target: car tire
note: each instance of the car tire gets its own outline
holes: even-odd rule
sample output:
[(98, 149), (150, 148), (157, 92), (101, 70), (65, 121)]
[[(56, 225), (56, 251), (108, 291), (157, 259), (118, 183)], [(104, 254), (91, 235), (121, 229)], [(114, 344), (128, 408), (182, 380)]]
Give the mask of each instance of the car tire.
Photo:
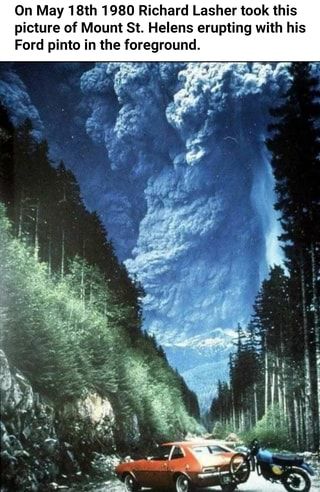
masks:
[(129, 473), (125, 475), (123, 479), (124, 487), (125, 492), (138, 492), (140, 489), (140, 487), (138, 483), (134, 477), (130, 474)]
[(192, 492), (194, 491), (194, 487), (192, 483), (189, 478), (185, 475), (183, 474), (181, 474), (177, 476), (175, 482), (175, 491), (178, 492)]

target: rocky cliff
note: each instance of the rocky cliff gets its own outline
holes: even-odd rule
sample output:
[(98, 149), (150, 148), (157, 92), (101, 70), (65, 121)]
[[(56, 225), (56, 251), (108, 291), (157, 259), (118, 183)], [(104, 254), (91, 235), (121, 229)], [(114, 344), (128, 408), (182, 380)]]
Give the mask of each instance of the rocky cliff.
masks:
[(98, 452), (112, 453), (114, 449), (114, 440), (115, 417), (111, 402), (95, 393), (89, 393), (80, 400), (67, 403), (57, 408), (54, 404), (35, 392), (26, 378), (21, 373), (10, 366), (4, 352), (0, 351), (1, 433), (1, 455), (2, 475), (1, 492), (12, 491), (42, 491), (55, 490), (58, 482), (71, 478), (81, 477), (84, 472), (89, 471), (92, 463), (97, 461)]

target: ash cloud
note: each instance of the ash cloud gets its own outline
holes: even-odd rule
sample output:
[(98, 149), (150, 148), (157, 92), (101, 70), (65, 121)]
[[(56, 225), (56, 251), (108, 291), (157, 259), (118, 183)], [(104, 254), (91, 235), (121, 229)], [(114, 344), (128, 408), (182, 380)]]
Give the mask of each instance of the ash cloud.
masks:
[(106, 151), (107, 176), (105, 178), (106, 189), (102, 199), (105, 205), (105, 223), (121, 260), (130, 257), (139, 237), (139, 226), (147, 210), (145, 191), (149, 179), (160, 171), (165, 163), (171, 163), (170, 151), (182, 146), (167, 120), (165, 110), (177, 86), (177, 73), (183, 65), (174, 64), (110, 63), (108, 64), (98, 64), (91, 70), (81, 76), (81, 87), (87, 103), (91, 110), (91, 114), (86, 123), (87, 133), (96, 144), (104, 144)]
[(38, 111), (32, 102), (26, 87), (19, 77), (11, 68), (11, 64), (0, 64), (0, 100), (9, 111), (11, 119), (14, 125), (19, 125), (29, 118), (32, 122), (34, 129), (33, 133), (36, 139), (41, 139), (43, 136), (43, 125), (39, 115)]
[(168, 153), (174, 142), (175, 136), (166, 118), (165, 110), (171, 94), (173, 90), (172, 86), (180, 65), (168, 66), (160, 64), (122, 63), (112, 63), (108, 64), (99, 64), (92, 70), (83, 75), (81, 81), (82, 90), (87, 97), (93, 111), (87, 122), (87, 132), (97, 142), (104, 142), (113, 170), (119, 171), (124, 170), (134, 178), (141, 179), (152, 175), (157, 169), (161, 168), (164, 161), (170, 161)]
[(135, 208), (135, 246), (126, 262), (129, 271), (142, 282), (147, 294), (145, 300), (145, 326), (162, 340), (184, 338), (196, 332), (206, 332), (212, 328), (233, 326), (237, 320), (247, 320), (260, 280), (266, 275), (268, 263), (273, 259), (281, 259), (276, 239), (277, 231), (276, 217), (272, 209), (272, 177), (264, 146), (269, 107), (274, 105), (288, 83), (287, 65), (194, 63), (190, 64), (100, 64), (82, 76), (82, 88), (90, 103), (91, 115), (87, 121), (87, 130), (94, 140), (104, 143), (112, 170), (131, 187), (122, 194), (126, 197), (127, 208)]
[[(6, 64), (2, 70), (0, 90), (16, 122), (31, 116), (39, 136), (42, 128), (39, 114), (32, 101), (37, 102), (55, 158), (66, 156), (67, 163), (77, 174), (87, 206), (100, 212), (120, 259), (124, 259), (131, 273), (142, 282), (146, 291), (145, 306), (145, 326), (162, 340), (182, 338), (218, 327), (229, 327), (247, 318), (260, 281), (265, 276), (268, 264), (282, 260), (277, 240), (278, 224), (272, 206), (274, 200), (272, 174), (264, 144), (269, 107), (275, 105), (288, 82), (287, 65), (193, 63), (189, 64), (143, 63), (99, 63), (94, 66), (86, 64), (49, 64), (21, 64), (17, 66), (20, 77)], [(53, 77), (55, 90), (47, 103), (43, 94), (48, 92)]]

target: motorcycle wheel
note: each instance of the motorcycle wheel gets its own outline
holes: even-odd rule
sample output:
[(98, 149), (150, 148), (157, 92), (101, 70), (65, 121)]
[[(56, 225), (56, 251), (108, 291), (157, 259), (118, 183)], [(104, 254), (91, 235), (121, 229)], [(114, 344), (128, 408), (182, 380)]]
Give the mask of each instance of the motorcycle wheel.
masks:
[(285, 488), (288, 492), (308, 492), (311, 487), (311, 481), (307, 473), (303, 470), (299, 468), (294, 467), (286, 471), (282, 479), (282, 483)]
[(230, 472), (232, 476), (234, 481), (237, 483), (243, 483), (247, 481), (249, 477), (250, 473), (250, 463), (246, 455), (245, 455), (241, 453), (237, 453), (231, 458), (229, 468), (230, 466)]

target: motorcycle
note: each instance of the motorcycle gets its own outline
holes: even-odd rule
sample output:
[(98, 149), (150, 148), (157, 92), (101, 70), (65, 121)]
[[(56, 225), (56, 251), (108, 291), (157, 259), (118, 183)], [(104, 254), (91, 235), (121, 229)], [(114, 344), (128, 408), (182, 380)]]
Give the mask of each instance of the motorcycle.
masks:
[(235, 454), (230, 461), (230, 473), (234, 482), (238, 484), (246, 482), (249, 478), (250, 472), (256, 470), (258, 474), (267, 480), (273, 482), (281, 483), (288, 492), (309, 492), (311, 485), (310, 477), (316, 474), (310, 465), (304, 461), (304, 459), (296, 455), (282, 454), (274, 454), (267, 450), (261, 447), (258, 441), (254, 439), (245, 453), (241, 452)]

